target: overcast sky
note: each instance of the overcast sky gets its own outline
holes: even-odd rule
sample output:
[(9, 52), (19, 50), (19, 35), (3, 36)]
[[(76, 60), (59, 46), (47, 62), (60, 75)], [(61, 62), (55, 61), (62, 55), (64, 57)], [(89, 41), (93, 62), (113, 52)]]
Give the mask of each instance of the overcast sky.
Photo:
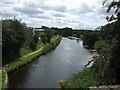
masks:
[(0, 7), (2, 14), (2, 18), (5, 19), (16, 17), (23, 20), (27, 25), (27, 26), (36, 27), (40, 27), (44, 25), (44, 26), (55, 27), (69, 27), (77, 29), (93, 29), (101, 25), (103, 25), (107, 22), (105, 18), (107, 14), (106, 15), (106, 10), (102, 5), (103, 0), (1, 0), (0, 3)]

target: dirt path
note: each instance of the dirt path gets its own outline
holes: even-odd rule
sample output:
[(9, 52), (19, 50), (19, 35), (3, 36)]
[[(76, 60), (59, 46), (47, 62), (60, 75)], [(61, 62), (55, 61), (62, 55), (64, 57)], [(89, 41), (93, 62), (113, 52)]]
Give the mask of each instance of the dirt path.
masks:
[(29, 56), (36, 53), (37, 52), (41, 51), (43, 48), (42, 46), (42, 48), (34, 52), (30, 53), (29, 54), (22, 57), (16, 60), (20, 60)]

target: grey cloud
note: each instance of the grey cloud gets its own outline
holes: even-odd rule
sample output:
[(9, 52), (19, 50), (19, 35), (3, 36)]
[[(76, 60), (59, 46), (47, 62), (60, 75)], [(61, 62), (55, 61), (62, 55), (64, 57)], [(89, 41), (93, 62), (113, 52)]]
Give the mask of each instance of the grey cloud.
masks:
[(82, 4), (78, 13), (89, 13), (94, 12), (93, 8), (88, 6), (87, 4)]
[(102, 8), (97, 8), (96, 11), (97, 14), (101, 15), (105, 15), (106, 13), (106, 9)]
[(39, 14), (44, 13), (44, 12), (37, 9), (38, 8), (26, 7), (14, 7), (14, 10), (24, 13), (29, 15), (30, 14)]
[(38, 17), (38, 18), (43, 19), (50, 19), (50, 17), (43, 15), (39, 16)]
[(43, 5), (45, 6), (42, 5), (40, 8), (44, 10), (52, 10), (58, 12), (66, 12), (67, 11), (67, 7), (63, 6), (47, 6)]
[(67, 11), (67, 7), (64, 5), (55, 6), (57, 5), (53, 6), (52, 6), (44, 3), (47, 1), (50, 1), (48, 0), (38, 0), (40, 1), (36, 0), (34, 1), (31, 2), (31, 0), (28, 4), (28, 6), (35, 8), (35, 7), (38, 8), (45, 10), (53, 10), (57, 12), (66, 12)]
[(111, 10), (110, 13), (107, 13), (107, 8), (105, 8), (101, 7), (103, 6), (99, 7), (100, 6), (96, 7), (93, 14), (97, 17), (102, 19), (103, 17), (105, 19), (106, 16), (110, 16), (114, 14), (114, 10)]
[(45, 15), (45, 14), (41, 15), (28, 15), (32, 18), (36, 18), (43, 19), (50, 19), (50, 17)]
[(2, 12), (2, 17), (7, 18), (15, 17), (18, 16), (18, 13), (10, 12), (12, 13), (6, 12)]
[(34, 8), (39, 8), (45, 11), (47, 10), (51, 10), (51, 7), (47, 6), (42, 2), (40, 3), (42, 4), (32, 2), (31, 4), (31, 1), (28, 5), (29, 7)]
[(56, 6), (58, 7), (53, 7), (53, 11), (54, 10), (58, 12), (66, 12), (67, 11), (67, 7), (63, 6)]
[(71, 9), (70, 8), (69, 13), (77, 16), (80, 15), (85, 15), (89, 13), (94, 13), (95, 12), (93, 8), (88, 6), (87, 4), (83, 4), (77, 9)]
[[(99, 20), (103, 19), (100, 17), (101, 15), (105, 16), (106, 14), (105, 10), (104, 12), (104, 9), (99, 9), (102, 7), (99, 7), (95, 6), (94, 9), (91, 5), (95, 5), (92, 3), (90, 4), (86, 2), (87, 3), (80, 3), (81, 4), (76, 7), (75, 4), (71, 5), (71, 7), (70, 8), (67, 2), (62, 4), (62, 3), (54, 5), (54, 3), (50, 2), (51, 0), (46, 0), (46, 2), (49, 1), (48, 3), (45, 3), (45, 0), (27, 0), (28, 1), (22, 0), (16, 0), (20, 2), (19, 3), (14, 0), (1, 0), (0, 5), (1, 5), (0, 7), (8, 7), (7, 11), (3, 13), (3, 16), (6, 17), (12, 17), (17, 16), (21, 18), (27, 22), (32, 26), (39, 26), (43, 24), (45, 25), (52, 26), (64, 27), (65, 26), (77, 27), (77, 28), (81, 27), (86, 28), (86, 27), (90, 28), (94, 26), (95, 26), (94, 23), (98, 23), (100, 26), (101, 22), (99, 24)], [(99, 3), (95, 4), (96, 5), (100, 6)], [(77, 1), (79, 5), (79, 3), (80, 0)], [(35, 20), (30, 22), (29, 20)], [(92, 21), (94, 22), (90, 22), (90, 20)], [(11, 10), (12, 8), (12, 12)], [(69, 8), (69, 12), (68, 10)], [(4, 12), (4, 9), (3, 10)], [(87, 19), (84, 19), (85, 18)], [(40, 23), (37, 23), (38, 22)], [(96, 25), (97, 27), (97, 24)]]
[(14, 0), (1, 0), (0, 2), (4, 4), (13, 4), (14, 2)]
[(59, 14), (53, 14), (54, 17), (67, 17), (65, 15)]
[(44, 10), (50, 10), (50, 7), (44, 5), (43, 4), (40, 8)]

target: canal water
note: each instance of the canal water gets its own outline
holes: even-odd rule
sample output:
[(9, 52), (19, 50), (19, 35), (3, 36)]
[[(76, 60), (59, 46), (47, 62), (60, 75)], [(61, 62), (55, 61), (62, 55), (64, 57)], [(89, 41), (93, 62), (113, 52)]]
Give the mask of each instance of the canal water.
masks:
[(83, 47), (82, 42), (81, 40), (73, 40), (66, 38), (62, 38), (61, 42), (54, 51), (51, 52), (46, 55), (41, 56), (36, 60), (35, 60), (23, 67), (9, 75), (9, 87), (12, 88), (57, 88), (60, 86), (57, 83), (58, 80), (69, 79), (71, 77), (72, 73), (75, 73), (82, 70), (89, 60), (92, 59), (92, 56), (88, 50)]

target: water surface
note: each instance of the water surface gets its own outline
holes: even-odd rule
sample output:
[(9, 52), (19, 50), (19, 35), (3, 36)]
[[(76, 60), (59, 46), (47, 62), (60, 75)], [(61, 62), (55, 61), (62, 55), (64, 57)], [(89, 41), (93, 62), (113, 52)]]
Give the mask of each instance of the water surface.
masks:
[(91, 55), (88, 50), (87, 50), (83, 47), (82, 42), (81, 40), (71, 40), (67, 38), (62, 38), (61, 42), (57, 48), (53, 51), (44, 56), (40, 56), (37, 60), (33, 61), (25, 66), (16, 71), (10, 75), (9, 76), (9, 87), (16, 88), (55, 88), (60, 87), (57, 85), (57, 81), (63, 79), (69, 79), (73, 73), (77, 72), (83, 69), (84, 65), (91, 59)]

